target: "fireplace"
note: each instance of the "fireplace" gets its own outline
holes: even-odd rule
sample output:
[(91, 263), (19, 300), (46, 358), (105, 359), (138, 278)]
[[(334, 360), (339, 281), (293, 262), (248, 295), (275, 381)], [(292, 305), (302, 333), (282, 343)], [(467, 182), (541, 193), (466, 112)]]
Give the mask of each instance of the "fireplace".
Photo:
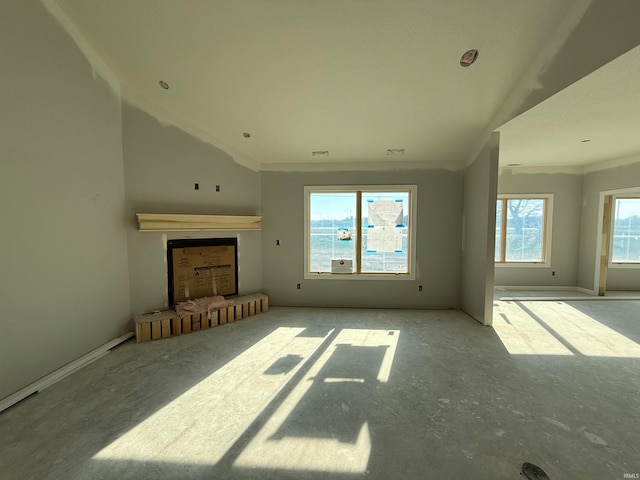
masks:
[(237, 238), (209, 238), (207, 239), (180, 239), (167, 241), (168, 289), (168, 298), (170, 307), (185, 300), (217, 295), (228, 296), (238, 295)]

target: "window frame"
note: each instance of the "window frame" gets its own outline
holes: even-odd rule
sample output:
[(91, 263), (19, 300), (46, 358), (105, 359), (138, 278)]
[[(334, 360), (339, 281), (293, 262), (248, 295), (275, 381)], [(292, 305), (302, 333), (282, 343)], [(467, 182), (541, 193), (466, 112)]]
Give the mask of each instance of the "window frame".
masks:
[(640, 195), (628, 194), (621, 194), (619, 195), (612, 195), (611, 219), (609, 232), (611, 241), (609, 242), (608, 263), (608, 268), (633, 269), (640, 269), (640, 262), (619, 262), (613, 261), (613, 247), (614, 241), (615, 225), (616, 203), (618, 199), (640, 199)]
[[(304, 186), (304, 279), (361, 280), (416, 280), (416, 250), (417, 212), (417, 185), (320, 185), (318, 186)], [(409, 221), (407, 243), (408, 273), (383, 272), (351, 273), (310, 272), (310, 239), (310, 194), (315, 193), (357, 193), (357, 201), (362, 198), (358, 193), (379, 192), (401, 192), (409, 194)], [(356, 234), (359, 241), (357, 245), (361, 246), (361, 206), (357, 203), (356, 226)], [(356, 264), (361, 255), (361, 248), (356, 248)]]
[[(553, 212), (554, 193), (533, 193), (523, 194), (519, 193), (517, 194), (498, 194), (496, 200), (496, 211), (498, 201), (503, 201), (501, 220), (500, 247), (500, 260), (495, 260), (495, 248), (494, 251), (494, 262), (497, 267), (504, 268), (524, 267), (527, 268), (550, 268), (551, 264)], [(506, 219), (508, 211), (506, 208), (506, 201), (514, 199), (521, 199), (528, 200), (537, 199), (544, 200), (544, 210), (542, 242), (542, 261), (506, 261)]]

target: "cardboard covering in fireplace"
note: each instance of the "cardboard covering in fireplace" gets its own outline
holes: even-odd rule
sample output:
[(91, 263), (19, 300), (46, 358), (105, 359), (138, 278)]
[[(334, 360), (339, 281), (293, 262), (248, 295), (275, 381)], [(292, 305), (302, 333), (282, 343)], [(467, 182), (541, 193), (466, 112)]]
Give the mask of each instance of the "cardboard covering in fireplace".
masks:
[[(237, 264), (236, 245), (182, 245), (175, 240), (173, 245), (169, 245), (169, 252), (168, 259), (171, 263), (169, 271), (171, 276), (169, 284), (170, 290), (169, 299), (172, 305), (191, 299), (215, 295), (237, 295)], [(213, 279), (217, 287), (217, 293), (213, 289)], [(202, 240), (195, 243), (203, 243)]]

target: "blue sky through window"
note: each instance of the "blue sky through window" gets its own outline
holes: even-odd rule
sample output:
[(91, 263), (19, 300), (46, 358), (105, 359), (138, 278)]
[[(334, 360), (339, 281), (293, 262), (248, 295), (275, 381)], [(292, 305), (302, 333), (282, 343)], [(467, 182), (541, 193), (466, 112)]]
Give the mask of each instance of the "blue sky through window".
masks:
[[(352, 192), (323, 192), (317, 194), (311, 193), (311, 204), (310, 213), (312, 221), (323, 220), (340, 220), (351, 217), (356, 215), (356, 194)], [(369, 200), (402, 200), (406, 207), (408, 200), (408, 193), (404, 192), (363, 192), (362, 196), (363, 204)], [(403, 213), (407, 215), (407, 207)], [(363, 210), (363, 216), (367, 215)]]

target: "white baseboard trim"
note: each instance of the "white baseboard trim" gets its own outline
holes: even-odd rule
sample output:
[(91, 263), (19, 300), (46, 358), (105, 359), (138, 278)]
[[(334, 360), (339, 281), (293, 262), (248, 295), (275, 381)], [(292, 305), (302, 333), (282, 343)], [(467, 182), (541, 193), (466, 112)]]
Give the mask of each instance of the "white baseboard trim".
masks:
[(542, 290), (547, 291), (576, 291), (588, 294), (595, 294), (594, 291), (574, 286), (494, 286), (494, 289), (500, 291), (505, 290), (534, 291)]
[(592, 295), (596, 295), (597, 293), (596, 291), (588, 289), (581, 287), (574, 287), (576, 291), (583, 293)]
[(0, 412), (8, 408), (29, 396), (43, 390), (73, 373), (83, 367), (109, 353), (111, 349), (127, 340), (135, 335), (133, 331), (114, 339), (75, 360), (56, 370), (50, 374), (29, 385), (0, 401)]
[(499, 300), (504, 301), (563, 301), (572, 300), (570, 301), (595, 300), (617, 301), (624, 300), (640, 300), (640, 296), (631, 291), (627, 296), (619, 295), (610, 295), (600, 296), (593, 290), (575, 286), (494, 286), (495, 292), (522, 291), (552, 291), (575, 292), (587, 295), (572, 296), (567, 294), (556, 296), (535, 296), (531, 295), (519, 296), (517, 294), (513, 296), (506, 296), (509, 294), (501, 294)]

